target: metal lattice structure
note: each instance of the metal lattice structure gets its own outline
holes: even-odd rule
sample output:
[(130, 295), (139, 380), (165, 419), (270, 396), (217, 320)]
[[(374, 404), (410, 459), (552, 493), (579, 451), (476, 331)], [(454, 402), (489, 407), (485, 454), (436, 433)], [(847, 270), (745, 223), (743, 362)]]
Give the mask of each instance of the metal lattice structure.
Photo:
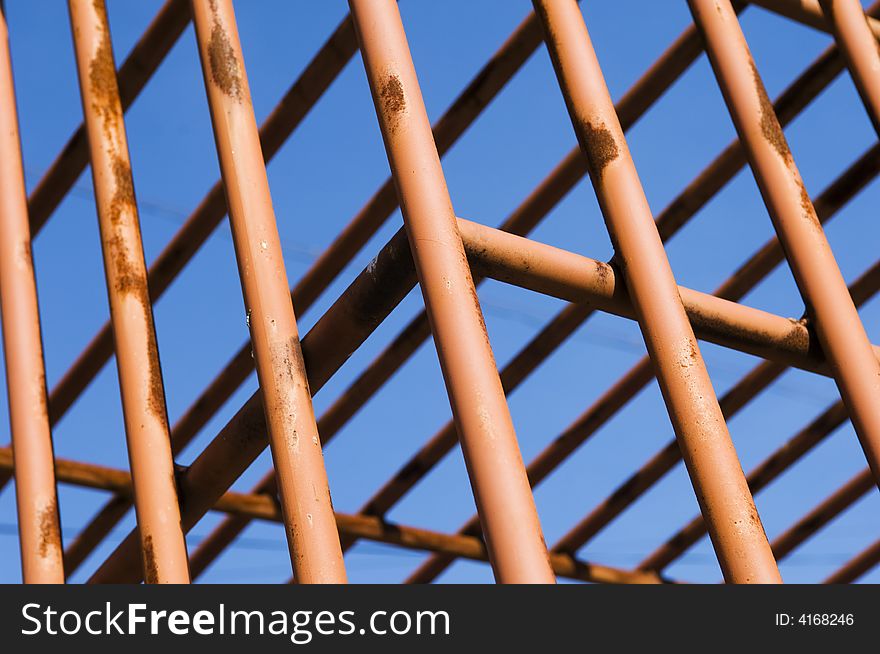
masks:
[[(558, 576), (593, 582), (665, 583), (664, 570), (707, 532), (728, 583), (779, 582), (778, 562), (875, 486), (880, 475), (880, 349), (867, 338), (856, 309), (880, 290), (880, 261), (847, 288), (821, 227), (880, 172), (880, 148), (875, 144), (820, 195), (808, 196), (782, 130), (842, 72), (849, 71), (875, 128), (880, 130), (880, 2), (865, 13), (857, 0), (755, 0), (756, 4), (835, 36), (833, 44), (774, 101), (769, 99), (737, 20), (745, 5), (727, 0), (688, 0), (694, 21), (618, 102), (613, 105), (576, 0), (542, 0), (432, 128), (427, 116), (395, 0), (350, 0), (351, 10), (259, 129), (256, 123), (231, 0), (168, 0), (117, 71), (104, 0), (69, 0), (85, 120), (28, 199), (25, 192), (8, 46), (0, 48), (0, 281), (13, 446), (0, 449), (3, 484), (15, 476), (25, 582), (64, 582), (134, 505), (138, 526), (93, 573), (90, 582), (186, 583), (196, 578), (254, 519), (284, 523), (295, 580), (304, 583), (345, 582), (344, 552), (363, 538), (434, 553), (407, 581), (431, 582), (458, 558), (489, 561), (498, 582), (550, 583)], [(265, 167), (360, 47), (392, 175), (291, 289), (286, 276)], [(123, 115), (191, 20), (195, 28), (222, 177), (149, 268), (144, 259)], [(455, 217), (439, 160), (542, 43), (548, 48), (579, 144), (497, 229)], [(156, 303), (228, 211), (251, 338), (175, 424), (168, 424), (152, 314)], [(429, 337), (434, 340), (454, 417), (354, 514), (333, 512), (322, 454), (325, 445)], [(111, 317), (52, 391), (47, 395), (30, 243), (88, 164), (93, 173)], [(638, 321), (648, 353), (531, 462), (523, 463), (505, 398), (595, 311)], [(739, 136), (665, 210), (651, 214), (624, 134), (705, 50)], [(549, 549), (545, 544), (531, 491), (656, 377), (676, 436)], [(746, 164), (753, 173), (777, 234), (710, 295), (677, 285), (663, 247), (667, 242)], [(791, 367), (834, 378), (842, 399), (745, 475), (725, 423)], [(752, 498), (847, 420), (852, 421), (869, 467), (771, 543), (765, 534)], [(702, 512), (631, 571), (579, 559), (576, 553), (683, 460)], [(53, 458), (51, 430), (115, 352), (131, 470)], [(388, 522), (384, 516), (460, 442), (479, 513), (453, 535)], [(487, 277), (569, 302), (504, 368), (496, 368), (475, 286)], [(616, 252), (608, 263), (529, 240), (527, 235), (579, 180), (589, 174)], [(311, 399), (416, 285), (426, 309), (401, 331), (322, 415), (315, 417)], [(405, 223), (301, 340), (293, 308), (307, 310), (399, 206)], [(807, 308), (798, 322), (747, 306), (740, 299), (782, 262), (788, 262)], [(111, 497), (76, 539), (62, 550), (55, 482), (105, 490)], [(755, 355), (764, 360), (722, 396), (716, 397), (696, 339)], [(187, 467), (173, 461), (256, 368), (260, 388)], [(269, 445), (275, 467), (247, 494), (228, 489)], [(828, 582), (851, 582), (880, 562), (880, 541), (835, 572)], [(229, 514), (197, 548), (187, 553), (184, 535), (210, 510)]]

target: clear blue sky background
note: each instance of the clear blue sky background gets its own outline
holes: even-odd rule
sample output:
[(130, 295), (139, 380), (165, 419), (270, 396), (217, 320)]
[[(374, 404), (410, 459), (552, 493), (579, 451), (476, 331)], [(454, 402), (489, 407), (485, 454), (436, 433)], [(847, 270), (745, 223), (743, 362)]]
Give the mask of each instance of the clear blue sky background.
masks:
[[(268, 167), (289, 278), (296, 281), (390, 173), (360, 59), (357, 55)], [(456, 213), (491, 226), (499, 224), (576, 143), (545, 49), (541, 47), (443, 161)], [(147, 261), (152, 262), (219, 176), (194, 34), (189, 28), (126, 116)], [(228, 224), (225, 220), (154, 309), (170, 417), (178, 418), (248, 336)], [(336, 509), (353, 513), (450, 415), (434, 348), (429, 342), (324, 450)], [(108, 317), (108, 310), (91, 182), (87, 171), (34, 243), (49, 385), (55, 384)], [(6, 0), (28, 188), (39, 180), (82, 117), (65, 1)], [(615, 317), (595, 315), (510, 398), (523, 456), (530, 460), (645, 352), (636, 324)], [(627, 136), (653, 211), (661, 211), (734, 137), (734, 130), (705, 57), (701, 57)], [(401, 0), (400, 5), (429, 115), (435, 121), (532, 8), (528, 0)], [(538, 488), (536, 497), (547, 541), (551, 544), (673, 435), (657, 387), (652, 384)], [(348, 10), (345, 1), (238, 0), (235, 5), (257, 117), (262, 121)], [(710, 292), (773, 234), (751, 173), (745, 169), (667, 247), (679, 283)], [(620, 97), (691, 21), (685, 0), (584, 0), (585, 16), (613, 98)], [(877, 139), (845, 73), (785, 131), (808, 189), (815, 196)], [(750, 469), (837, 398), (831, 380), (790, 371), (729, 424), (743, 465)], [(698, 511), (685, 471), (681, 466), (581, 551), (585, 559), (632, 567)], [(766, 529), (773, 537), (866, 465), (849, 424), (756, 498)], [(115, 365), (109, 364), (54, 431), (57, 456), (127, 467)], [(831, 42), (828, 36), (750, 7), (741, 22), (770, 95), (774, 97)], [(785, 580), (817, 582), (879, 536), (877, 493), (873, 493), (781, 564)], [(473, 499), (458, 449), (389, 515), (397, 522), (452, 532), (474, 512)], [(496, 358), (505, 363), (563, 306), (557, 301), (490, 281), (479, 289)], [(277, 525), (256, 524), (203, 576), (204, 581), (284, 582), (291, 572), (283, 532)], [(612, 252), (591, 186), (586, 179), (543, 221), (534, 238), (603, 260)], [(878, 257), (880, 185), (872, 184), (837, 216), (826, 231), (847, 281), (854, 280)], [(349, 576), (355, 582), (400, 582), (424, 559), (421, 554), (377, 544), (360, 544), (346, 557)], [(415, 291), (314, 399), (318, 413), (325, 408), (420, 308), (422, 298)], [(121, 62), (160, 6), (160, 1), (109, 1), (115, 55)], [(800, 317), (804, 305), (784, 265), (744, 301), (785, 316)], [(102, 492), (60, 487), (64, 537), (69, 543), (107, 498)], [(402, 222), (397, 212), (310, 312), (299, 318), (304, 333)], [(12, 487), (0, 496), (0, 582), (20, 580)], [(706, 344), (702, 348), (719, 395), (758, 362), (750, 357)], [(668, 571), (686, 580), (716, 581), (720, 572), (706, 538)], [(180, 458), (187, 464), (257, 387), (253, 375)], [(492, 579), (488, 566), (462, 562), (451, 567), (441, 581), (484, 582)], [(133, 525), (130, 517), (71, 580), (81, 582)], [(871, 302), (861, 312), (872, 341), (880, 341), (880, 302)], [(246, 491), (271, 463), (265, 453), (235, 487)], [(191, 549), (220, 518), (209, 515), (188, 539)], [(0, 425), (8, 424), (3, 401)]]

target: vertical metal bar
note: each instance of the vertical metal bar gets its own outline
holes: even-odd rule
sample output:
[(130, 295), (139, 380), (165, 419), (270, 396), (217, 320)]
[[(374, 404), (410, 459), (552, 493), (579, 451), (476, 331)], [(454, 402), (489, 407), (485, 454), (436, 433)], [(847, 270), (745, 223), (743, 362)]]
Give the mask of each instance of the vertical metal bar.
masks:
[(825, 16), (831, 28), (867, 112), (876, 131), (880, 136), (880, 46), (868, 23), (868, 18), (858, 0), (819, 0)]
[(145, 265), (122, 109), (120, 101), (108, 22), (103, 0), (69, 0), (73, 36), (89, 145), (113, 329), (129, 456), (135, 488), (136, 510), (142, 547), (145, 580), (152, 583), (187, 583), (189, 579), (186, 550), (180, 517), (170, 446), (164, 391), (147, 282)]
[(880, 364), (872, 354), (871, 346), (799, 173), (729, 0), (688, 0), (696, 23), (703, 33), (709, 58), (740, 137), (746, 149), (753, 172), (807, 308), (807, 314), (814, 322), (819, 341), (827, 357), (843, 400), (846, 405), (866, 456), (876, 478), (880, 479)]
[(640, 325), (699, 502), (710, 526), (712, 541), (726, 579), (734, 583), (780, 582), (779, 574), (678, 291), (669, 263), (638, 177), (579, 8), (573, 0), (534, 0), (533, 4), (542, 20), (546, 41), (578, 139), (589, 164), (590, 173)]
[(289, 547), (295, 575), (302, 583), (344, 583), (346, 577), (300, 343), (280, 242), (231, 0), (193, 0), (193, 16), (226, 196), (273, 459), (277, 473)]
[(27, 583), (65, 583), (51, 432), (48, 418), (45, 373), (36, 286), (32, 259), (26, 195), (5, 10), (0, 6), (0, 300), (10, 422), (15, 467), (16, 495), (23, 581)]
[(533, 500), (468, 265), (397, 6), (392, 0), (350, 0), (350, 6), (387, 152), (436, 345), (496, 578), (500, 583), (552, 583), (554, 579)]

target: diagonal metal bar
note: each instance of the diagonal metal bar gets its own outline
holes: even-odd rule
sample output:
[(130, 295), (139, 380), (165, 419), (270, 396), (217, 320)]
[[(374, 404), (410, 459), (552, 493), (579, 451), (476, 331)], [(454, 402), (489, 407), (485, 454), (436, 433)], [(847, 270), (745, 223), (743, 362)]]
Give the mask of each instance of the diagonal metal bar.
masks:
[(311, 399), (267, 177), (231, 0), (193, 0), (193, 17), (226, 198), (253, 350), (273, 459), (279, 482), (279, 492), (294, 573), (304, 583), (345, 583), (346, 577)]
[(842, 52), (846, 60), (849, 71), (875, 130), (880, 136), (880, 49), (877, 38), (871, 30), (866, 14), (858, 0), (820, 0), (820, 4)]
[[(189, 21), (190, 16), (188, 3), (184, 0), (167, 0), (119, 68), (117, 73), (120, 101), (124, 112), (128, 109), (154, 74), (183, 32)], [(36, 236), (88, 165), (88, 147), (86, 137), (85, 125), (81, 124), (69, 139), (55, 160), (32, 191), (28, 201), (28, 206), (32, 234)]]
[[(406, 235), (400, 231), (380, 252), (367, 268), (349, 286), (302, 340), (302, 350), (311, 393), (316, 393), (416, 285), (416, 277)], [(182, 524), (188, 532), (267, 446), (265, 419), (259, 393), (257, 391), (227, 423), (180, 478)], [(89, 581), (93, 583), (124, 582), (135, 583), (141, 580), (141, 572), (137, 563), (137, 534), (133, 531), (99, 567)]]
[(733, 583), (780, 582), (779, 574), (693, 333), (611, 100), (578, 5), (568, 0), (534, 0), (534, 4), (545, 31), (545, 38), (580, 145), (587, 159), (593, 184), (614, 246), (616, 263), (621, 268), (657, 378), (703, 514), (707, 517), (713, 544), (726, 579)]
[(880, 541), (876, 541), (867, 548), (845, 563), (842, 567), (826, 578), (823, 583), (830, 584), (846, 584), (854, 582), (869, 572), (880, 563)]
[(870, 469), (866, 468), (851, 479), (845, 484), (772, 541), (771, 545), (778, 560), (782, 560), (814, 534), (870, 491), (876, 489)]
[(397, 6), (390, 0), (350, 0), (350, 7), (397, 192), (418, 277), (478, 510), (481, 516), (491, 563), (497, 580), (502, 583), (547, 583), (556, 581), (547, 560), (547, 553), (536, 511), (466, 257)]
[[(762, 7), (775, 13), (818, 30), (831, 33), (831, 28), (826, 19), (819, 0), (749, 0), (751, 4)], [(867, 21), (870, 29), (876, 38), (880, 38), (880, 23), (875, 16), (870, 16)]]
[(815, 323), (819, 340), (834, 371), (836, 382), (870, 466), (880, 480), (880, 365), (870, 353), (871, 346), (799, 173), (783, 133), (771, 106), (733, 9), (728, 1), (688, 0), (695, 22), (704, 34), (707, 52), (735, 125), (748, 154), (751, 167), (793, 274), (805, 302), (807, 313)]

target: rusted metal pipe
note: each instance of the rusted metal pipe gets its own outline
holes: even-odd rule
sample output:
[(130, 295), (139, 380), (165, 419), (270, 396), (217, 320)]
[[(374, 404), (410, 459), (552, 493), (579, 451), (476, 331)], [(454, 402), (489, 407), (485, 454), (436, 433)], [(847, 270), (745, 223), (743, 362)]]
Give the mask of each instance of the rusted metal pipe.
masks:
[(781, 580), (746, 483), (664, 250), (624, 138), (579, 8), (569, 0), (537, 0), (533, 2), (545, 32), (545, 38), (579, 143), (587, 159), (592, 180), (639, 323), (649, 353), (655, 365), (658, 381), (701, 508), (709, 523), (713, 543), (726, 579), (735, 583), (777, 582)]
[(880, 46), (868, 22), (868, 18), (858, 0), (819, 0), (826, 19), (831, 27), (863, 103), (876, 132), (880, 135)]
[[(756, 494), (809, 451), (825, 439), (847, 420), (846, 410), (842, 402), (836, 402), (800, 432), (755, 468), (747, 477), (752, 493)], [(677, 532), (647, 557), (638, 565), (638, 569), (660, 571), (667, 567), (682, 555), (704, 535), (705, 527), (702, 518), (698, 516)]]
[(135, 504), (146, 582), (151, 583), (188, 583), (187, 555), (180, 519), (169, 436), (164, 391), (153, 319), (122, 109), (120, 101), (107, 17), (103, 0), (69, 0), (69, 4), (101, 237), (126, 434), (135, 492)]
[[(762, 7), (775, 13), (818, 30), (831, 33), (832, 29), (827, 20), (820, 4), (820, 0), (749, 0), (750, 4)], [(867, 21), (869, 28), (876, 38), (880, 38), (880, 21), (871, 15)]]
[(0, 302), (10, 425), (15, 458), (16, 499), (23, 583), (64, 583), (60, 524), (53, 461), (52, 437), (48, 419), (46, 382), (36, 285), (32, 258), (23, 167), (5, 11), (0, 6)]
[(836, 382), (868, 461), (876, 477), (880, 480), (880, 365), (871, 352), (871, 346), (806, 190), (751, 56), (736, 16), (727, 0), (688, 0), (695, 22), (704, 34), (708, 54), (740, 138), (746, 149), (752, 169), (795, 279), (804, 299), (808, 314), (814, 321), (819, 340), (833, 370)]
[(231, 0), (193, 0), (193, 17), (221, 169), (259, 383), (279, 489), (291, 559), (297, 579), (305, 583), (345, 583), (346, 577), (302, 354), (265, 167)]
[(537, 514), (466, 258), (397, 6), (392, 0), (349, 0), (350, 7), (391, 168), (398, 194), (412, 253), (453, 412), (496, 579), (502, 583), (554, 583)]
[[(117, 75), (120, 99), (123, 111), (128, 109), (164, 60), (188, 24), (190, 15), (187, 0), (167, 0), (156, 15), (119, 68)], [(85, 127), (82, 123), (72, 135), (31, 193), (28, 204), (32, 232), (35, 237), (73, 186), (88, 164), (88, 148)]]

